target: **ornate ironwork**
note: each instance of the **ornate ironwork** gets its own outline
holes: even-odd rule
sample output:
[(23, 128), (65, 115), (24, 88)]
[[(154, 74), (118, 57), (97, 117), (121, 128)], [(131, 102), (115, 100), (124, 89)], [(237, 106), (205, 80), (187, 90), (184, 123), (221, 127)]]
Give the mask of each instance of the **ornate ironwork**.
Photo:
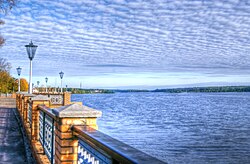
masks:
[(62, 105), (63, 103), (63, 95), (50, 95), (51, 103), (51, 104), (56, 105)]
[(44, 112), (40, 110), (39, 113), (39, 139), (41, 143), (43, 146), (44, 148), (44, 135), (45, 129), (44, 131), (45, 125), (44, 126), (45, 122), (45, 113)]
[(47, 115), (45, 115), (44, 132), (44, 147), (45, 153), (48, 157), (50, 159), (51, 163), (53, 163), (54, 149), (54, 119)]
[(29, 103), (28, 108), (28, 121), (30, 125), (31, 128), (32, 125), (32, 105), (33, 104)]
[(92, 147), (84, 141), (81, 139), (79, 139), (78, 152), (78, 164), (112, 164), (112, 160), (109, 156), (104, 154), (97, 150)]

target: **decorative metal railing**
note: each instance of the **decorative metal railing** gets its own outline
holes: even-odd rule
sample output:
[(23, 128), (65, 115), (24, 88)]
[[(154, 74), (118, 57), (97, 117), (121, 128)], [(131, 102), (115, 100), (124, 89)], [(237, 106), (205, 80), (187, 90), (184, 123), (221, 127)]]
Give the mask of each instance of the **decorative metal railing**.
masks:
[(39, 113), (39, 139), (43, 147), (44, 147), (44, 133), (45, 129), (44, 131), (45, 125), (44, 127), (45, 119), (45, 113), (44, 112), (40, 110)]
[(47, 115), (45, 115), (45, 122), (44, 127), (45, 125), (44, 131), (45, 129), (44, 136), (44, 148), (45, 152), (49, 159), (50, 159), (51, 163), (53, 163), (54, 149), (54, 119)]
[(88, 126), (73, 126), (72, 129), (79, 141), (78, 144), (78, 164), (104, 164), (123, 163), (130, 164), (141, 163), (164, 164), (162, 161), (142, 152), (139, 150), (134, 148), (103, 133)]
[(50, 95), (50, 100), (52, 105), (63, 105), (63, 95)]
[(30, 125), (31, 128), (32, 126), (32, 104), (30, 103), (28, 103), (28, 121)]
[(41, 110), (39, 112), (39, 139), (44, 149), (45, 154), (46, 154), (49, 159), (51, 163), (54, 163), (54, 139), (55, 141), (54, 132), (54, 121), (53, 117), (50, 116)]
[(57, 105), (55, 106), (59, 105), (60, 106), (64, 104), (64, 95), (61, 93), (51, 93), (40, 92), (36, 93), (33, 94), (40, 95), (48, 96), (48, 97), (50, 100), (50, 104), (53, 105)]
[(93, 148), (83, 140), (81, 139), (79, 139), (78, 152), (78, 164), (112, 164), (112, 159), (108, 156), (100, 152)]
[[(24, 124), (27, 131), (30, 130), (29, 137), (32, 141), (36, 142), (38, 138), (37, 133), (39, 134), (39, 140), (48, 159), (44, 157), (40, 158), (40, 151), (38, 152), (36, 154), (38, 159), (41, 160), (54, 164), (55, 151), (57, 155), (56, 161), (60, 161), (64, 163), (74, 163), (76, 153), (78, 156), (77, 160), (78, 164), (101, 164), (124, 163), (128, 164), (141, 163), (146, 163), (163, 164), (165, 163), (132, 147), (124, 143), (112, 138), (105, 134), (86, 125), (74, 125), (75, 124), (79, 124), (79, 113), (81, 112), (84, 114), (80, 118), (88, 119), (89, 118), (96, 118), (99, 114), (89, 115), (87, 108), (78, 108), (81, 110), (75, 110), (76, 105), (74, 104), (61, 108), (52, 109), (43, 105), (38, 105), (39, 112), (37, 111), (35, 103), (31, 100), (27, 103), (28, 107), (28, 111), (25, 115), (25, 120), (27, 119), (31, 127), (25, 126), (28, 124)], [(72, 124), (68, 130), (70, 135), (67, 134), (67, 138), (61, 139), (60, 136), (63, 136), (61, 131), (53, 125), (60, 125), (65, 123), (65, 125)], [(63, 153), (61, 148), (71, 148), (72, 152), (68, 153)], [(75, 144), (78, 139), (78, 149), (75, 153), (76, 144), (71, 145), (71, 142), (68, 145), (68, 141), (73, 141)], [(55, 133), (58, 135), (57, 140), (59, 142), (55, 142)], [(41, 97), (35, 99), (41, 101)], [(86, 123), (81, 120), (81, 124)], [(96, 127), (95, 123), (92, 127)], [(69, 159), (68, 155), (72, 155)], [(32, 116), (33, 118), (33, 126), (32, 123)], [(38, 118), (35, 116), (39, 114)], [(33, 105), (33, 111), (31, 110)], [(55, 144), (57, 149), (55, 150)], [(40, 149), (40, 143), (39, 146), (39, 151)]]

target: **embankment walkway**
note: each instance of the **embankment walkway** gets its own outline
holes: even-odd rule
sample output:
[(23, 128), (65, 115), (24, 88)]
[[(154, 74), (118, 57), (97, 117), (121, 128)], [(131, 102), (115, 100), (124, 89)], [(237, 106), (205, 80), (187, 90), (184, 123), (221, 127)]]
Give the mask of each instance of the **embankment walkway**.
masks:
[(12, 164), (16, 163), (20, 164), (27, 163), (24, 143), (22, 135), (20, 128), (20, 126), (16, 117), (17, 113), (16, 112), (16, 108), (15, 103), (16, 105), (15, 99), (9, 98), (0, 98), (0, 163), (3, 164)]

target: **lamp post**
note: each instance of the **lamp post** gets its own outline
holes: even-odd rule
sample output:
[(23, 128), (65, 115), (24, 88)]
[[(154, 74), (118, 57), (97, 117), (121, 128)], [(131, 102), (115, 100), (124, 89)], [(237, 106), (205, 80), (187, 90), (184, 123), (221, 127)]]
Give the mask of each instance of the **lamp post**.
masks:
[(62, 71), (59, 73), (61, 80), (61, 93), (62, 91), (62, 81), (64, 73)]
[(18, 75), (18, 92), (20, 92), (20, 77), (22, 68), (19, 66), (20, 67), (16, 68)]
[(37, 89), (39, 93), (39, 87), (40, 81), (37, 81)]
[(32, 94), (32, 61), (35, 55), (36, 50), (38, 46), (33, 44), (32, 41), (28, 44), (30, 45), (25, 45), (27, 51), (28, 57), (30, 60), (30, 66), (29, 81), (29, 88), (28, 93), (31, 94)]
[(47, 87), (48, 77), (45, 78), (46, 86), (46, 93), (47, 91)]
[(37, 85), (39, 88), (40, 81), (37, 81)]

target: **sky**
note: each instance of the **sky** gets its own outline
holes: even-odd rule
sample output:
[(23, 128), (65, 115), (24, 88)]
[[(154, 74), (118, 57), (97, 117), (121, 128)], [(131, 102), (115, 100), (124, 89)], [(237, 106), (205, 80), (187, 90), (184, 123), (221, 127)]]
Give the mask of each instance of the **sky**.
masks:
[(6, 15), (1, 15), (1, 19), (5, 20), (5, 25), (0, 27), (0, 32), (6, 38), (6, 43), (0, 50), (0, 57), (6, 58), (12, 65), (11, 75), (17, 77), (16, 67), (22, 67), (21, 77), (28, 79), (29, 73), (29, 60), (24, 46), (32, 40), (38, 47), (33, 63), (33, 83), (40, 81), (40, 85), (45, 85), (45, 77), (48, 77), (48, 86), (60, 86), (59, 72), (64, 71), (63, 86), (76, 87), (91, 88), (131, 88), (146, 89), (193, 86), (240, 85), (250, 85), (250, 0), (244, 0), (69, 0), (19, 0), (16, 6)]

